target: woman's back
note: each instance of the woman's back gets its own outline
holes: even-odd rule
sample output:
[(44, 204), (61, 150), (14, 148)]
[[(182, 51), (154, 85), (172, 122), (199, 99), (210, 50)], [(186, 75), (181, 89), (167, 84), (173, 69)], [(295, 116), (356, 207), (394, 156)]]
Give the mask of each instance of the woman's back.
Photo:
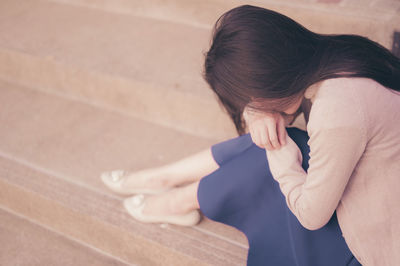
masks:
[[(373, 80), (365, 78), (337, 78), (323, 81), (316, 91), (313, 97), (313, 103), (307, 128), (311, 142), (310, 165), (320, 165), (322, 160), (318, 155), (318, 151), (314, 151), (314, 163), (312, 139), (319, 138), (318, 142), (328, 142), (332, 144), (330, 153), (335, 154), (341, 154), (337, 160), (325, 160), (323, 169), (328, 169), (332, 166), (338, 172), (328, 178), (340, 177), (343, 171), (349, 171), (351, 175), (337, 209), (338, 220), (349, 247), (363, 265), (400, 265), (400, 210), (398, 206), (400, 199), (400, 93), (389, 90)], [(340, 149), (344, 146), (349, 147), (345, 153)], [(319, 132), (330, 132), (329, 135), (320, 135)], [(339, 142), (350, 142), (345, 145), (338, 145)], [(353, 159), (356, 165), (351, 165)]]

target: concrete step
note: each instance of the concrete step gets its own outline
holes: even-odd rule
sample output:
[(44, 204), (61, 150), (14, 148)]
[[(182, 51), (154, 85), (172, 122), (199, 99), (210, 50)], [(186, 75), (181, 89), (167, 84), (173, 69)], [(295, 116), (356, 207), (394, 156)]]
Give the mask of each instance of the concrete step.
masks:
[(245, 2), (273, 9), (288, 15), (313, 30), (325, 33), (356, 33), (367, 36), (381, 43), (387, 47), (391, 47), (393, 31), (400, 28), (399, 1), (377, 0), (362, 4), (351, 1), (293, 0), (279, 1), (275, 0), (253, 1), (214, 0), (194, 1), (172, 0), (117, 0), (113, 1), (95, 0), (48, 1), (42, 0), (2, 0), (0, 4), (0, 78), (59, 94), (163, 125), (168, 126), (206, 138), (222, 140), (235, 135), (234, 127), (217, 102), (215, 97), (202, 78), (203, 52), (208, 49), (211, 32), (211, 26), (224, 11)]
[(127, 263), (143, 265), (244, 265), (247, 254), (247, 241), (243, 234), (232, 228), (205, 219), (196, 227), (164, 226), (140, 223), (131, 218), (122, 207), (122, 198), (110, 192), (104, 187), (99, 178), (101, 172), (116, 169), (136, 170), (163, 164), (193, 153), (212, 145), (215, 141), (188, 134), (115, 112), (34, 89), (27, 88), (0, 80), (0, 207), (25, 217), (34, 222)]
[(391, 49), (393, 38), (393, 32), (400, 29), (400, 1), (396, 0), (275, 0), (204, 0), (200, 1), (194, 0), (116, 0), (112, 1), (102, 0), (52, 0), (52, 1), (88, 7), (120, 13), (178, 22), (203, 28), (211, 28), (219, 16), (226, 11), (234, 7), (245, 4), (249, 4), (263, 7), (277, 11), (289, 16), (314, 31), (324, 33), (350, 33), (364, 35)]
[(68, 266), (85, 265), (108, 266), (112, 265), (117, 266), (130, 265), (83, 244), (68, 238), (53, 231), (31, 222), (25, 218), (0, 209), (0, 233), (1, 237), (0, 242), (1, 247), (0, 252), (0, 265), (29, 265), (34, 266), (51, 265)]
[(62, 95), (138, 117), (200, 136), (221, 140), (235, 135), (235, 130), (227, 115), (221, 111), (215, 97), (202, 78), (203, 52), (208, 45), (210, 32), (207, 30), (179, 23), (158, 20), (41, 0), (23, 1), (5, 0), (0, 2), (0, 77), (7, 80)]

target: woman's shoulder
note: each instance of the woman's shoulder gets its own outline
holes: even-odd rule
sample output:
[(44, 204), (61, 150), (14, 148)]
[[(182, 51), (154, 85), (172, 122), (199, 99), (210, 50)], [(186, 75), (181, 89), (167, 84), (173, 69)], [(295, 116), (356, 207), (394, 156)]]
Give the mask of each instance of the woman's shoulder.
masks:
[[(334, 101), (337, 99), (341, 99), (345, 100), (350, 98), (347, 96), (352, 94), (352, 93), (365, 95), (368, 90), (370, 92), (378, 90), (385, 89), (381, 84), (372, 79), (368, 78), (337, 78), (324, 80), (314, 86), (312, 86), (306, 90), (306, 95), (307, 92), (312, 93), (314, 99), (323, 97)], [(366, 94), (373, 96), (373, 93)]]
[(390, 110), (398, 112), (400, 107), (400, 92), (387, 88), (375, 80), (368, 78), (337, 78), (335, 79), (329, 79), (321, 82), (314, 91), (313, 97), (315, 102), (323, 102), (323, 104), (317, 104), (317, 108), (324, 108), (328, 106), (339, 113), (347, 112), (348, 115), (351, 115), (348, 109), (353, 109), (357, 106), (365, 111), (369, 110), (371, 111), (375, 109), (376, 111), (383, 110), (390, 112)]
[(357, 126), (362, 127), (362, 124), (365, 120), (365, 109), (364, 111), (365, 93), (374, 98), (373, 94), (367, 93), (368, 90), (375, 90), (376, 86), (380, 84), (371, 79), (363, 78), (338, 78), (325, 80), (313, 87), (308, 88), (304, 97), (311, 97), (312, 103), (309, 120), (307, 128), (311, 128), (315, 127), (332, 128), (336, 127)]
[[(374, 136), (381, 136), (387, 139), (397, 139), (400, 128), (400, 125), (395, 121), (400, 121), (400, 93), (385, 87), (379, 83), (371, 79), (365, 78), (340, 78), (323, 81), (318, 87), (313, 94), (314, 100), (311, 107), (307, 128), (308, 133), (315, 136), (320, 132), (327, 130), (337, 130), (341, 132), (348, 130), (357, 130), (368, 139)], [(381, 135), (384, 131), (385, 135)]]

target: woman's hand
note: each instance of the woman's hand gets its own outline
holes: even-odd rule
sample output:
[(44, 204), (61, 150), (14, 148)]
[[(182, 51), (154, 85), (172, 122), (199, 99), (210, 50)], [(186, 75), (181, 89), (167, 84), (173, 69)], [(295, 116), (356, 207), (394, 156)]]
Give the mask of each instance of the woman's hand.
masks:
[(296, 169), (300, 172), (304, 171), (303, 170), (302, 166), (303, 157), (300, 149), (293, 139), (287, 136), (287, 144), (279, 150), (267, 150), (266, 152), (268, 160), (269, 168), (271, 172), (273, 177), (278, 181), (277, 179), (285, 173), (286, 173), (291, 169)]
[(246, 106), (243, 113), (243, 116), (249, 128), (250, 133), (252, 140), (255, 144), (261, 148), (268, 150), (280, 149), (280, 147), (286, 144), (287, 133), (285, 128), (286, 124), (285, 118), (279, 113), (263, 113), (251, 110)]

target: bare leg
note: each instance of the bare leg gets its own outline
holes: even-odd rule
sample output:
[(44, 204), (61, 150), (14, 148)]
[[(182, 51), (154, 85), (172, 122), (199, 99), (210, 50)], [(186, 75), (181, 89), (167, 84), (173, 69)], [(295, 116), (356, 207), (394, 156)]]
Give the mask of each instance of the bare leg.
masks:
[[(171, 215), (184, 214), (199, 208), (199, 204), (197, 198), (197, 192), (199, 184), (201, 178), (211, 173), (219, 168), (212, 155), (210, 148), (172, 163), (156, 168), (152, 168), (133, 173), (124, 181), (124, 186), (140, 187), (145, 188), (168, 188), (177, 187), (160, 194), (146, 197), (146, 204), (143, 210), (143, 214), (152, 215)], [(175, 186), (186, 185), (181, 187)]]
[(219, 167), (212, 156), (211, 149), (209, 148), (202, 151), (172, 163), (160, 167), (147, 169), (135, 172), (127, 176), (123, 186), (127, 187), (154, 188), (163, 188), (167, 187), (169, 188), (180, 185), (194, 182), (199, 180), (204, 176), (214, 171)]

